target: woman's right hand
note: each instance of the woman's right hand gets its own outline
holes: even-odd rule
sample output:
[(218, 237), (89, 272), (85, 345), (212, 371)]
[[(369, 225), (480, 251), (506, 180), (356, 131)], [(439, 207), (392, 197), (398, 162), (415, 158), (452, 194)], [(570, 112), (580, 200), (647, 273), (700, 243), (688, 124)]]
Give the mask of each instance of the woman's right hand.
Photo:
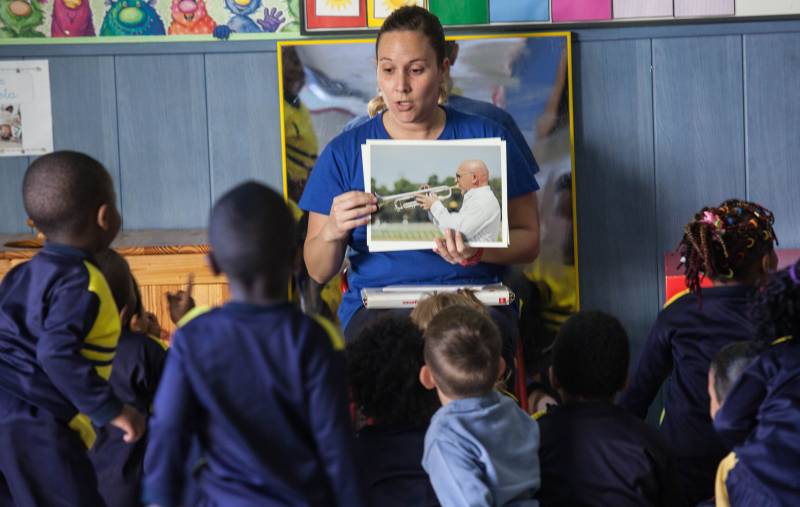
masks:
[(377, 199), (375, 195), (360, 191), (351, 191), (336, 196), (333, 200), (328, 219), (324, 229), (322, 237), (328, 241), (335, 241), (346, 239), (354, 228), (368, 224), (371, 219), (371, 214), (377, 211)]

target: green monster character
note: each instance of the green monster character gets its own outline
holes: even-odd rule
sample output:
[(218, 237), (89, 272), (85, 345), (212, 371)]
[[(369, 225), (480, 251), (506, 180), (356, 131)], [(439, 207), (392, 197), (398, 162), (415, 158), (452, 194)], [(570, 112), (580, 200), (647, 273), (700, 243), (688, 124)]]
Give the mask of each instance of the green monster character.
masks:
[(100, 36), (131, 36), (154, 35), (165, 35), (166, 33), (163, 22), (153, 6), (156, 0), (110, 0), (110, 7), (105, 16), (100, 31)]
[(287, 22), (280, 28), (279, 32), (288, 32), (299, 33), (300, 29), (299, 20), (299, 0), (287, 0), (287, 7), (288, 15), (286, 16)]
[(0, 37), (7, 38), (20, 38), (45, 37), (45, 34), (36, 30), (43, 22), (43, 16), (42, 9), (37, 0), (0, 0)]

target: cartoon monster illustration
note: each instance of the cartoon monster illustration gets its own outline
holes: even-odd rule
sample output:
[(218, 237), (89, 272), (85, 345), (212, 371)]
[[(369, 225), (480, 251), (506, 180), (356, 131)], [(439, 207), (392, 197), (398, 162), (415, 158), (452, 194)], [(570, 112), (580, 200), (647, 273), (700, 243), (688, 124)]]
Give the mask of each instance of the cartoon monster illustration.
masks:
[(0, 37), (13, 38), (45, 37), (45, 34), (36, 30), (42, 24), (43, 20), (42, 8), (36, 0), (0, 0)]
[(157, 35), (165, 35), (165, 30), (163, 22), (154, 8), (155, 0), (107, 0), (110, 6), (104, 18), (100, 32), (100, 36)]
[(287, 3), (288, 18), (286, 23), (280, 27), (280, 32), (286, 32), (297, 33), (300, 31), (299, 22), (299, 14), (298, 16), (299, 8), (299, 0), (288, 0)]
[(52, 16), (51, 37), (65, 37), (94, 36), (95, 32), (89, 0), (54, 0)]
[(211, 34), (216, 26), (216, 22), (210, 17), (206, 9), (206, 5), (204, 0), (172, 0), (171, 9), (172, 21), (168, 29), (169, 35), (182, 34)]
[(213, 33), (214, 37), (221, 39), (228, 39), (231, 33), (248, 33), (269, 32), (275, 32), (285, 20), (283, 16), (283, 12), (274, 7), (272, 9), (264, 8), (264, 19), (253, 21), (249, 16), (257, 11), (261, 5), (261, 0), (225, 0), (225, 6), (233, 15), (226, 25), (219, 25), (215, 28)]

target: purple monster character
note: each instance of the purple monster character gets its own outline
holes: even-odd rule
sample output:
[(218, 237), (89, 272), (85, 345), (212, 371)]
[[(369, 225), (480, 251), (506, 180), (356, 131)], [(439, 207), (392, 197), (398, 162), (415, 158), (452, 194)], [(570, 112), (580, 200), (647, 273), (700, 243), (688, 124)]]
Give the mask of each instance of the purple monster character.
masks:
[(95, 32), (89, 0), (54, 0), (54, 4), (52, 17), (51, 37), (67, 37), (94, 36)]

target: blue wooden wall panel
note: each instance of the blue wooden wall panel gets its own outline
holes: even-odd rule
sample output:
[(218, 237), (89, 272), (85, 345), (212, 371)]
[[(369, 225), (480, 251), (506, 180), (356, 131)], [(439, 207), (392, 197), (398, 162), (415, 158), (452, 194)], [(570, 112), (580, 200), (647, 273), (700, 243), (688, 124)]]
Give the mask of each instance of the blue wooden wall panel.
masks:
[(0, 157), (0, 230), (4, 233), (21, 233), (30, 231), (25, 224), (27, 215), (24, 209), (21, 190), (24, 173), (29, 163), (29, 157)]
[[(653, 40), (653, 79), (657, 221), (650, 226), (658, 230), (658, 256), (675, 249), (681, 239), (684, 226), (701, 207), (718, 203), (729, 197), (746, 197), (744, 142), (742, 52), (741, 36), (718, 37), (662, 39)], [(663, 262), (658, 261), (659, 274), (663, 274)], [(628, 229), (634, 236), (640, 231)], [(663, 300), (663, 291), (659, 290), (659, 297)]]
[(772, 209), (776, 216), (776, 231), (782, 247), (800, 247), (800, 141), (800, 99), (798, 95), (800, 80), (800, 33), (790, 34), (756, 35), (745, 37), (745, 86), (747, 102), (746, 120), (748, 145), (747, 163), (749, 192), (752, 199)]
[(93, 57), (92, 56), (49, 58), (53, 123), (54, 149), (82, 151), (98, 159), (111, 172), (119, 200), (121, 194), (119, 185), (120, 181), (114, 58), (110, 56)]
[(600, 309), (618, 316), (630, 334), (634, 358), (658, 310), (656, 294), (658, 283), (655, 267), (656, 245), (655, 186), (653, 168), (651, 46), (650, 40), (580, 43), (575, 46), (576, 62), (573, 69), (578, 78), (575, 85), (576, 131), (576, 184), (581, 296), (583, 308)]
[(202, 54), (192, 55), (123, 56), (116, 58), (117, 106), (119, 118), (119, 141), (122, 196), (122, 207), (126, 229), (157, 228), (193, 228), (205, 226), (210, 205), (210, 185), (204, 61)]
[(280, 139), (280, 115), (278, 95), (277, 59), (275, 52), (263, 52), (228, 55), (206, 55), (206, 73), (209, 126), (209, 140), (212, 198), (216, 199), (232, 186), (247, 179), (257, 179), (282, 192), (281, 146)]

